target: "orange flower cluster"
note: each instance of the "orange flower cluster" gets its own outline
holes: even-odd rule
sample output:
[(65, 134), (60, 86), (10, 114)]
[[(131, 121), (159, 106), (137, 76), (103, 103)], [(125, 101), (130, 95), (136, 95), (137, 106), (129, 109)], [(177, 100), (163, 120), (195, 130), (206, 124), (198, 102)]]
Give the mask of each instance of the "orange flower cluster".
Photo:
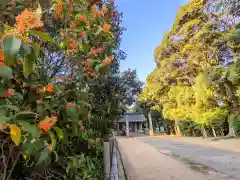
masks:
[(98, 76), (96, 75), (98, 74), (94, 71), (90, 70), (89, 72), (88, 70), (88, 75), (92, 77)]
[(46, 91), (49, 92), (53, 92), (53, 83), (51, 83), (47, 86)]
[(101, 13), (98, 9), (96, 5), (93, 5), (92, 8), (92, 15), (94, 19), (101, 16)]
[(92, 15), (94, 19), (98, 17), (103, 16), (107, 13), (108, 9), (106, 4), (104, 3), (101, 8), (101, 10), (100, 12), (96, 5), (93, 5), (92, 8)]
[(8, 89), (3, 95), (3, 97), (9, 97), (9, 96), (14, 94), (15, 92), (16, 91), (12, 89)]
[(86, 16), (82, 15), (80, 15), (79, 18), (79, 20), (87, 24), (89, 24), (89, 21)]
[(53, 84), (54, 83), (50, 83), (48, 86), (41, 89), (39, 89), (39, 93), (50, 92), (50, 93), (53, 92), (53, 87), (54, 89)]
[(110, 31), (111, 25), (107, 24), (104, 24), (103, 27), (103, 31), (107, 33), (108, 32)]
[(75, 104), (71, 103), (67, 103), (66, 108), (66, 110), (68, 110), (73, 107), (75, 107)]
[(44, 132), (48, 132), (57, 121), (57, 116), (54, 116), (50, 118), (48, 117), (46, 117), (42, 122), (41, 120), (39, 124), (40, 130), (41, 128)]
[(0, 50), (0, 65), (4, 65), (4, 57), (1, 47)]
[(59, 0), (56, 6), (56, 17), (60, 19), (62, 19), (63, 15), (62, 17), (62, 13), (63, 5), (62, 0)]
[(77, 27), (76, 23), (73, 23), (71, 26), (71, 28), (75, 29)]
[(102, 64), (100, 64), (100, 66), (101, 68), (109, 64), (114, 60), (114, 56), (109, 56), (105, 58)]
[(16, 17), (16, 25), (18, 29), (20, 32), (24, 32), (27, 29), (32, 29), (39, 28), (43, 27), (43, 22), (41, 20), (41, 16), (40, 16), (35, 12), (30, 11), (27, 9), (26, 8), (23, 12)]
[(104, 51), (104, 48), (92, 48), (90, 52), (91, 55), (98, 55), (96, 54), (100, 53)]
[(79, 35), (82, 39), (86, 34), (86, 32), (84, 31), (82, 32), (80, 32)]
[(78, 50), (78, 42), (75, 41), (75, 40), (71, 40), (69, 41), (68, 50), (71, 50), (72, 53), (76, 53)]
[(88, 75), (92, 77), (98, 76), (96, 75), (98, 74), (94, 71), (93, 71), (92, 67), (93, 65), (93, 60), (90, 58), (88, 58), (87, 61), (87, 66), (86, 70)]

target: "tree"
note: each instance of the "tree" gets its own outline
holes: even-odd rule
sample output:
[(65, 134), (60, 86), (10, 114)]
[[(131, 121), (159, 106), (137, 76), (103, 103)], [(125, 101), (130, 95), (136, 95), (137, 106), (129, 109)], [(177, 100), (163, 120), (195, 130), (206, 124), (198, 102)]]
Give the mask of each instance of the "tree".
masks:
[[(214, 72), (213, 68), (219, 68), (226, 69), (226, 65), (230, 63), (235, 51), (233, 47), (231, 38), (234, 32), (233, 24), (235, 23), (237, 11), (233, 9), (234, 0), (229, 3), (222, 1), (213, 1), (210, 3), (204, 0), (193, 0), (181, 8), (178, 13), (172, 28), (165, 36), (161, 44), (155, 50), (154, 59), (157, 65), (156, 69), (148, 76), (146, 86), (143, 91), (140, 99), (143, 101), (148, 101), (152, 102), (156, 105), (156, 109), (162, 110), (164, 117), (175, 121), (178, 130), (180, 132), (179, 121), (186, 120), (191, 120), (197, 123), (211, 125), (218, 119), (224, 119), (227, 112), (226, 108), (219, 105), (220, 100), (216, 97), (215, 92), (218, 88), (214, 85), (201, 85), (196, 81), (201, 81), (202, 76), (206, 71)], [(226, 9), (216, 9), (220, 2)], [(227, 11), (227, 16), (223, 11), (231, 8), (235, 13)], [(234, 21), (229, 21), (230, 17), (234, 17)], [(201, 94), (200, 92), (204, 87), (204, 92)], [(206, 77), (204, 81), (208, 81)], [(213, 134), (215, 134), (213, 128)]]

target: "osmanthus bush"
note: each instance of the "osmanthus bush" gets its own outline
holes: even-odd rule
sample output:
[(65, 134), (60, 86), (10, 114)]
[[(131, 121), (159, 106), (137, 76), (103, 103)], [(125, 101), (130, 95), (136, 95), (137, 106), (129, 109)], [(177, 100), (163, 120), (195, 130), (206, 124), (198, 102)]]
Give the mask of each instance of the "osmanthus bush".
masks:
[[(62, 178), (75, 179), (100, 179), (94, 170), (97, 160), (91, 160), (73, 146), (80, 140), (88, 140), (91, 147), (97, 148), (99, 141), (96, 130), (91, 128), (91, 113), (92, 107), (90, 103), (91, 95), (88, 91), (88, 81), (98, 77), (103, 73), (107, 73), (108, 67), (114, 60), (113, 52), (118, 48), (118, 38), (120, 31), (118, 19), (119, 15), (112, 0), (108, 2), (81, 0), (76, 0), (34, 1), (0, 2), (1, 10), (5, 7), (11, 8), (10, 18), (1, 19), (0, 45), (0, 124), (2, 153), (5, 158), (1, 159), (0, 176), (4, 179), (13, 177), (15, 166), (21, 165), (28, 168), (21, 167), (22, 170), (32, 170), (39, 166), (40, 170), (47, 164), (67, 172), (57, 172), (53, 170), (45, 170), (41, 176), (37, 173), (33, 175), (34, 179), (47, 179), (51, 175)], [(94, 152), (97, 159), (100, 150)]]

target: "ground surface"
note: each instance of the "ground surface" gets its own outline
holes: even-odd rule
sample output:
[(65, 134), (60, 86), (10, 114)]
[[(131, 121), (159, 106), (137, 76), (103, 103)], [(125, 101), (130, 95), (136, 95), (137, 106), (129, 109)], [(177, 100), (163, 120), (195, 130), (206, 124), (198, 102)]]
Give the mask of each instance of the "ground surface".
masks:
[[(228, 140), (213, 142), (210, 140), (205, 140), (198, 138), (172, 138), (166, 137), (156, 138), (145, 136), (137, 137), (126, 138), (122, 137), (118, 138), (119, 147), (121, 152), (124, 163), (124, 165), (130, 180), (204, 180), (240, 180), (240, 152), (237, 152), (239, 140)], [(236, 151), (230, 151), (232, 149)]]

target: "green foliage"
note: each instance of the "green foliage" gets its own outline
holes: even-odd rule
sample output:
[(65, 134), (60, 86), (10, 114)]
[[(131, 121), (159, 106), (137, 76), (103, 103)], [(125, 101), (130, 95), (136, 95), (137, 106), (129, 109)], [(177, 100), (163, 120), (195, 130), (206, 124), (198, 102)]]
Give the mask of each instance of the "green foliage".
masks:
[[(186, 134), (191, 135), (194, 128), (188, 122), (193, 122), (200, 128), (202, 124), (211, 131), (212, 129), (206, 127), (213, 127), (222, 134), (223, 128), (221, 124), (230, 114), (238, 110), (239, 104), (239, 62), (239, 52), (238, 25), (230, 24), (229, 17), (237, 17), (237, 9), (233, 7), (236, 1), (214, 1), (210, 2), (203, 0), (193, 0), (179, 10), (172, 28), (164, 37), (161, 44), (155, 50), (154, 59), (157, 65), (154, 71), (148, 76), (146, 86), (139, 97), (140, 101), (154, 104), (153, 108), (162, 111), (164, 118), (176, 121), (185, 124), (182, 129)], [(230, 65), (229, 60), (235, 62)]]
[[(108, 138), (110, 130), (113, 126), (113, 121), (119, 117), (126, 110), (126, 106), (132, 104), (135, 100), (134, 96), (140, 92), (142, 83), (137, 78), (136, 71), (127, 71), (120, 74), (119, 61), (125, 58), (125, 54), (119, 50), (120, 36), (122, 30), (120, 26), (121, 16), (114, 5), (109, 2), (105, 4), (107, 8), (103, 11), (105, 5), (93, 6), (97, 12), (90, 11), (89, 2), (84, 0), (82, 1), (63, 1), (62, 5), (60, 1), (54, 1), (49, 5), (47, 1), (24, 1), (20, 4), (23, 8), (19, 9), (18, 2), (0, 4), (0, 9), (6, 6), (11, 7), (12, 14), (8, 14), (4, 11), (0, 12), (1, 19), (0, 29), (1, 33), (0, 62), (0, 141), (2, 158), (0, 162), (3, 166), (0, 170), (0, 177), (7, 176), (11, 179), (47, 179), (51, 177), (73, 179), (103, 179), (103, 154), (102, 143), (104, 138)], [(45, 8), (48, 6), (51, 10), (51, 14), (42, 10), (39, 3)], [(43, 17), (42, 12), (50, 17)], [(28, 10), (23, 11), (26, 7)]]

